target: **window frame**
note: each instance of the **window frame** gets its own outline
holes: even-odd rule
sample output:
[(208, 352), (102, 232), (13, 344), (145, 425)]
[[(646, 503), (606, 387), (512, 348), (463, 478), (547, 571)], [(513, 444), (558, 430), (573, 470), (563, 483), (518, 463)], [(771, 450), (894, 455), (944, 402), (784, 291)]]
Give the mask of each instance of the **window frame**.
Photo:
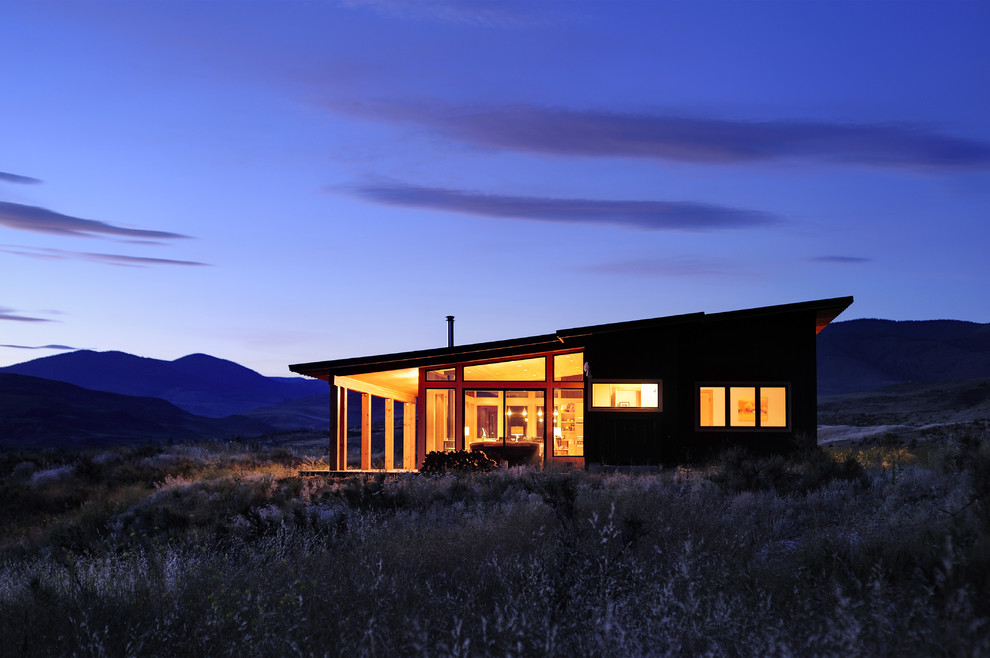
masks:
[[(772, 381), (701, 381), (695, 382), (693, 390), (694, 403), (693, 422), (694, 430), (700, 432), (720, 432), (741, 433), (764, 432), (790, 432), (792, 424), (792, 382)], [(783, 388), (785, 392), (785, 426), (760, 426), (761, 416), (758, 410), (755, 414), (755, 421), (753, 426), (745, 426), (731, 425), (731, 406), (729, 402), (732, 388), (753, 388), (757, 403), (760, 399), (762, 388)], [(700, 393), (702, 388), (723, 388), (725, 399), (725, 424), (720, 426), (701, 426), (701, 397)]]

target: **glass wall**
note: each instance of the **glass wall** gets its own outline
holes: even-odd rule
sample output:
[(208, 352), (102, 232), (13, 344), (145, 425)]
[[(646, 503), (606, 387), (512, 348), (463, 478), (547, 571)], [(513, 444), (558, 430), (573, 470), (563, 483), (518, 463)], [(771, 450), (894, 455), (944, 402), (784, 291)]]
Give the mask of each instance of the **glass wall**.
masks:
[(583, 381), (583, 352), (555, 355), (553, 356), (554, 381), (560, 382), (565, 381)]
[(553, 432), (552, 443), (554, 456), (583, 456), (584, 424), (584, 389), (554, 389)]
[(541, 357), (464, 366), (464, 381), (546, 381), (546, 357)]
[(451, 451), (456, 449), (455, 438), (455, 389), (427, 389), (425, 397), (426, 427), (426, 452), (441, 451)]
[(470, 450), (484, 450), (488, 448), (497, 448), (493, 454), (505, 446), (528, 446), (533, 454), (542, 456), (545, 426), (544, 390), (465, 390), (464, 395), (464, 432), (466, 447)]

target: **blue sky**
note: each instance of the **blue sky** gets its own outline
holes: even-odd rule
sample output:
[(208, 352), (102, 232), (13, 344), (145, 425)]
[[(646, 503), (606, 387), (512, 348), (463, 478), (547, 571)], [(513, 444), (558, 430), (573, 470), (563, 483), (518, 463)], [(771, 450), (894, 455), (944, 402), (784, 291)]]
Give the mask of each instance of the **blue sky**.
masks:
[(842, 318), (990, 320), (990, 3), (959, 1), (633, 2), (437, 0), (142, 0), (5, 0), (0, 12), (0, 361), (3, 366), (75, 348), (118, 350), (168, 360), (199, 351), (236, 361), (269, 375), (288, 375), (286, 364), (443, 346), (446, 314), (456, 315), (457, 343), (505, 339), (576, 326), (700, 311), (713, 312), (852, 294), (857, 301)]

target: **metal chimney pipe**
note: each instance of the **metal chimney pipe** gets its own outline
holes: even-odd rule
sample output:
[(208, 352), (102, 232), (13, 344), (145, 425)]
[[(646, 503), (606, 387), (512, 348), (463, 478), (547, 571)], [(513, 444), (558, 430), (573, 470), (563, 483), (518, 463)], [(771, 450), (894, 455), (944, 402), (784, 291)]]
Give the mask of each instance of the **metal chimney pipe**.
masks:
[(451, 348), (454, 346), (454, 331), (453, 326), (454, 320), (454, 316), (448, 315), (446, 319), (448, 326), (448, 347)]

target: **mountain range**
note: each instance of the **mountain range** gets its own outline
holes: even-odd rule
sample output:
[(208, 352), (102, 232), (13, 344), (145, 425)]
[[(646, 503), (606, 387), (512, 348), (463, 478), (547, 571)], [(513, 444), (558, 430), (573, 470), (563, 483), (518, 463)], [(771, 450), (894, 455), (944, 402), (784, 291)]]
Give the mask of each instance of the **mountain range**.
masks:
[[(203, 354), (192, 354), (170, 362), (118, 352), (98, 352), (82, 350), (38, 359), (0, 369), (0, 446), (87, 445), (96, 443), (250, 437), (300, 430), (326, 431), (329, 419), (328, 388), (325, 382), (289, 377), (266, 377), (239, 364)], [(882, 389), (887, 400), (907, 399), (904, 384), (990, 379), (990, 325), (948, 320), (899, 322), (884, 320), (855, 320), (830, 324), (817, 337), (818, 387), (826, 417), (844, 406), (841, 397)]]
[(990, 377), (990, 325), (952, 320), (918, 321), (897, 321), (866, 319), (832, 323), (817, 336), (818, 390), (819, 396), (877, 390), (888, 386), (905, 383), (923, 383), (968, 380)]

